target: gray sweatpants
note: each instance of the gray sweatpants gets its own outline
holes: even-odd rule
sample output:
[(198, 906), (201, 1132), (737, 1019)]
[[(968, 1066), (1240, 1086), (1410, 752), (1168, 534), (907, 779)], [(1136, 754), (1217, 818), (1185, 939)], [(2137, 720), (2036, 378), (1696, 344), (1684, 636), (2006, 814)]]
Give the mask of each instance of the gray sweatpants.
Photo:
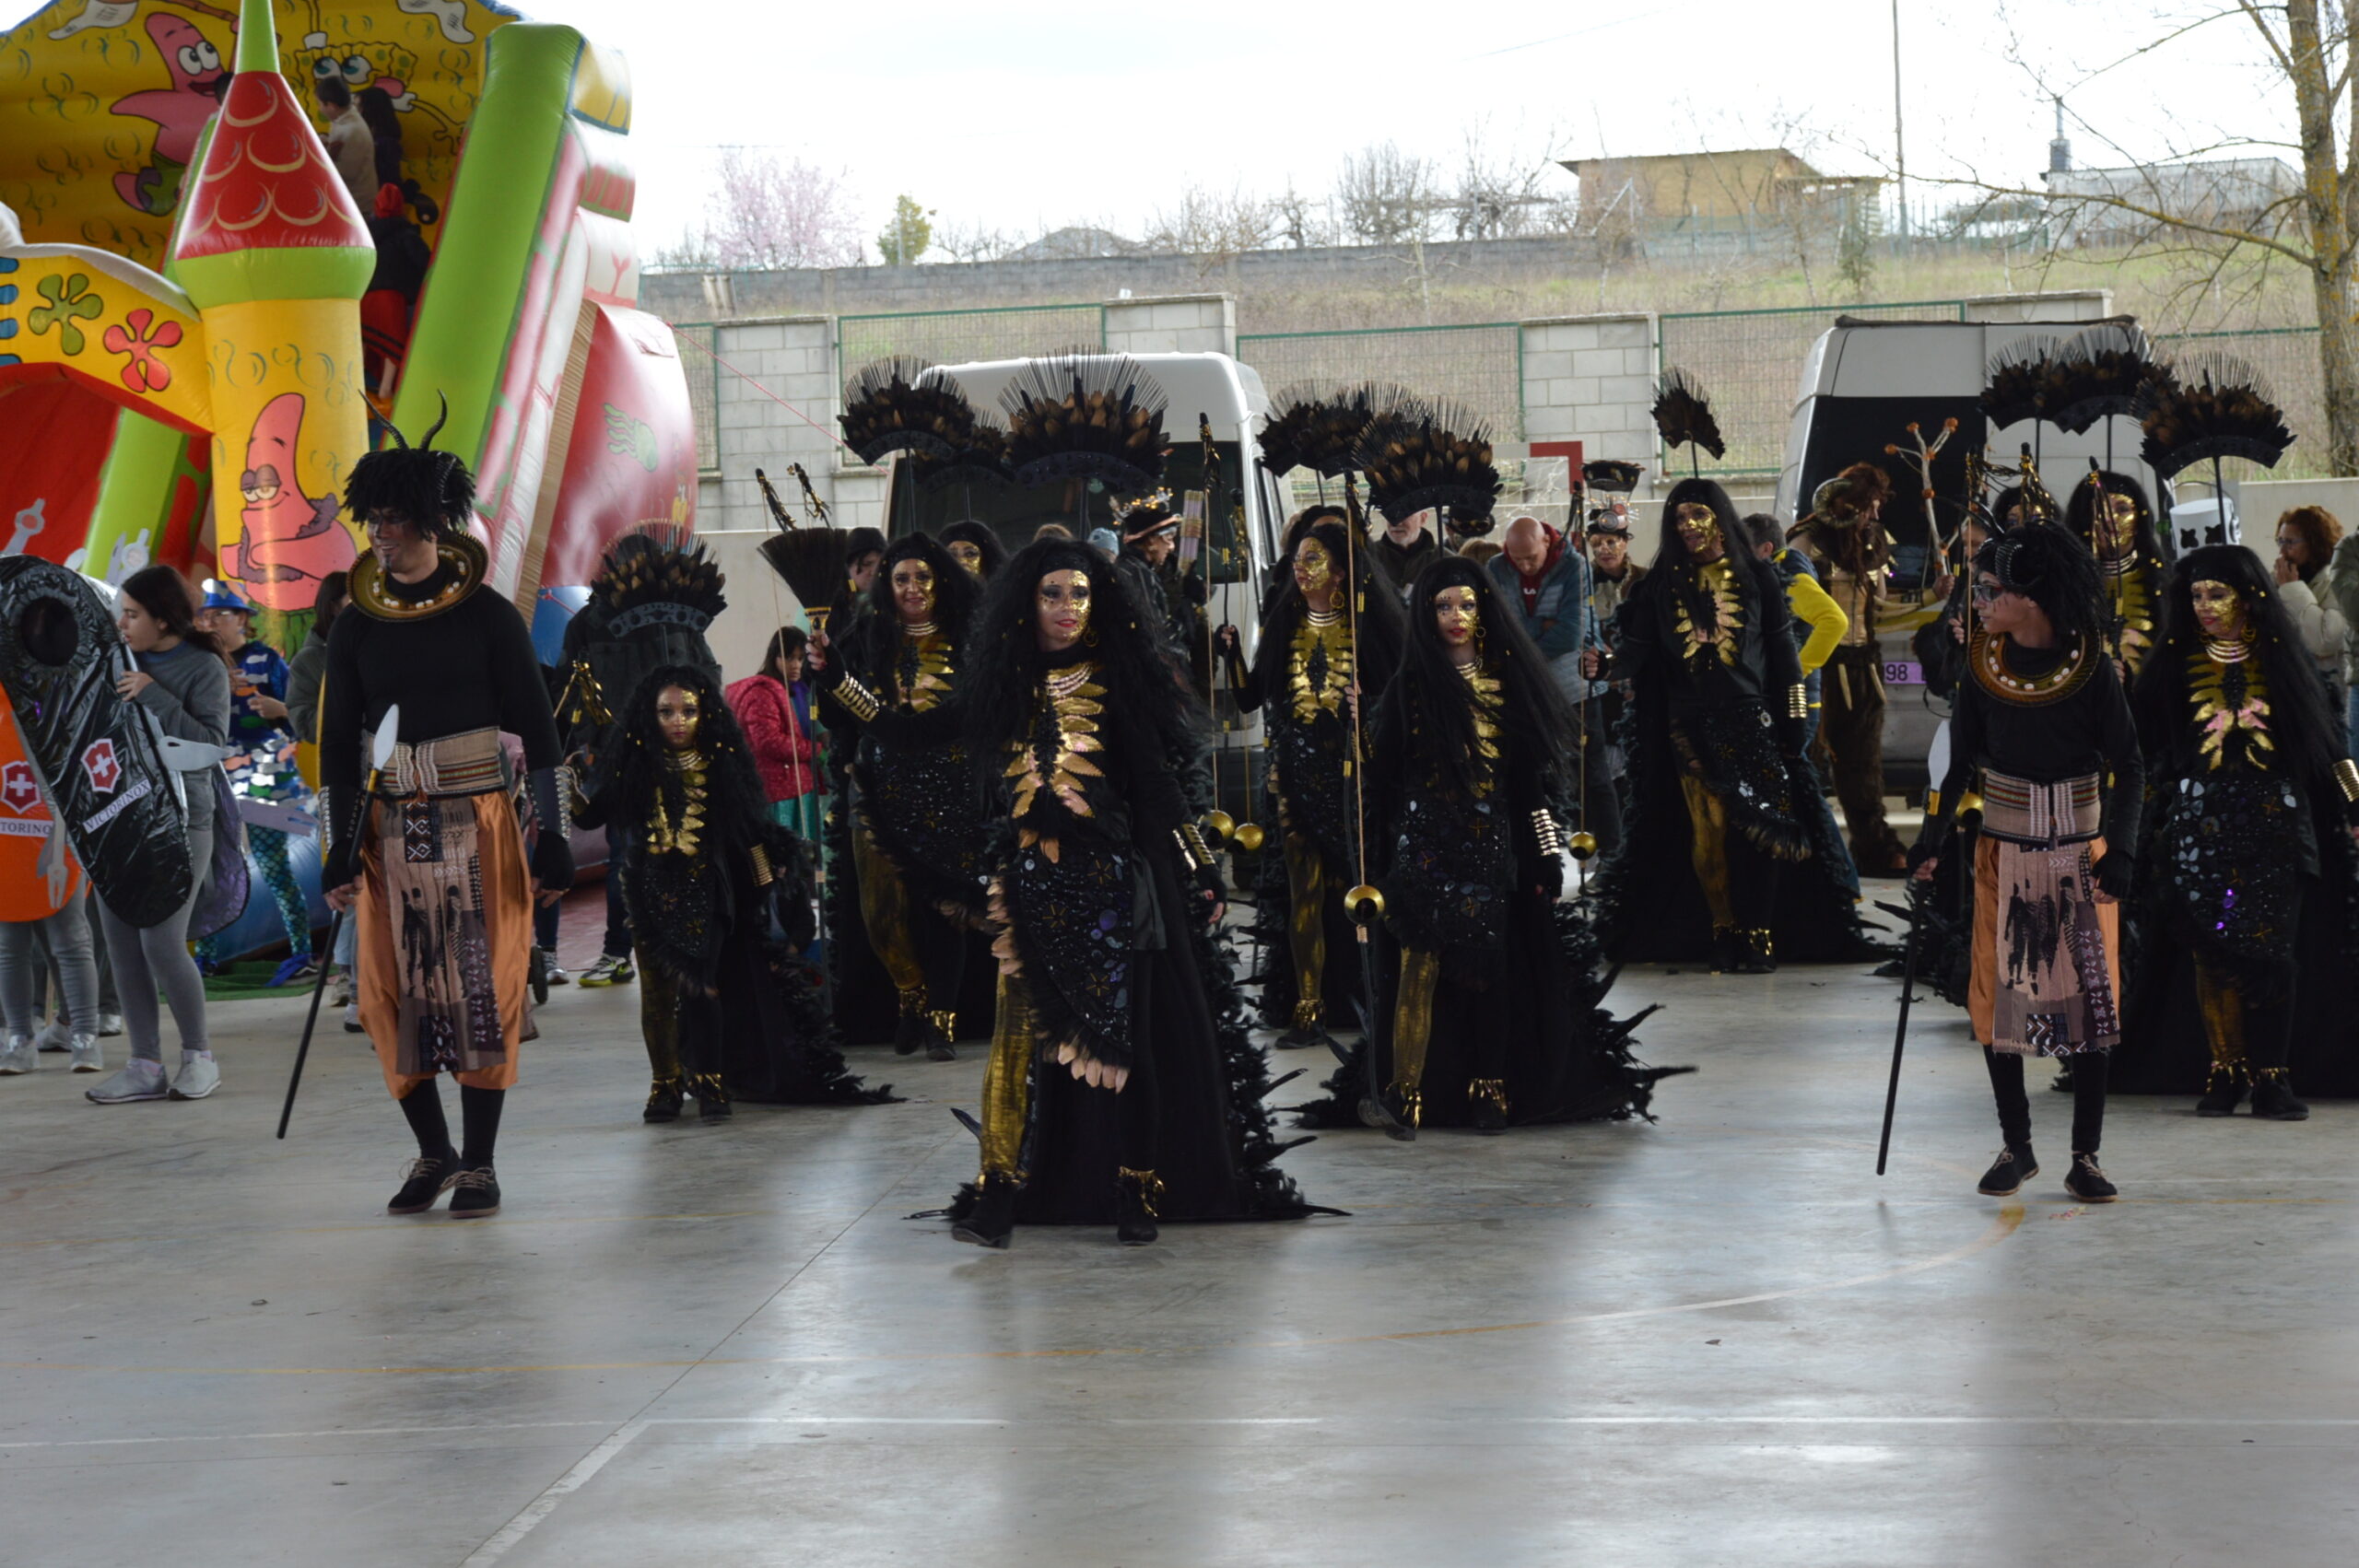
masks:
[(31, 1035), (36, 1024), (36, 994), (48, 965), (53, 962), (59, 973), (65, 1015), (74, 1033), (96, 1036), (100, 1024), (100, 990), (86, 889), (83, 895), (41, 921), (0, 922), (0, 1021), (8, 1036)]
[(156, 926), (137, 930), (124, 923), (100, 901), (94, 901), (115, 975), (132, 1056), (161, 1063), (158, 988), (171, 1011), (184, 1052), (208, 1050), (203, 979), (187, 944), (187, 928), (212, 857), (213, 820), (210, 811), (189, 833), (189, 848), (198, 883), (173, 915)]

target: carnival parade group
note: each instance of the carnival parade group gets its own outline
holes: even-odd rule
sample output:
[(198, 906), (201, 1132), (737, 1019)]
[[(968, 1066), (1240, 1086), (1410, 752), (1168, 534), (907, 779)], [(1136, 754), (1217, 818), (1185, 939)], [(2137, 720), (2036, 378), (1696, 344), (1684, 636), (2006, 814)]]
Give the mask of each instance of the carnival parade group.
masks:
[[(811, 613), (771, 642), (759, 692), (725, 685), (705, 636), (725, 587), (702, 545), (648, 531), (613, 544), (550, 672), (469, 532), (474, 482), (456, 455), (397, 441), (356, 464), (345, 499), (369, 538), (324, 643), (316, 702), (321, 887), (352, 933), (353, 1008), (418, 1147), (388, 1211), (498, 1212), (497, 1132), (534, 1023), (535, 916), (572, 886), (572, 827), (604, 828), (636, 955), (651, 1122), (724, 1120), (740, 1103), (854, 1109), (892, 1100), (846, 1068), (846, 1043), (983, 1059), (976, 1173), (941, 1212), (957, 1239), (1002, 1248), (1019, 1224), (1101, 1225), (1141, 1246), (1165, 1223), (1321, 1214), (1279, 1163), (1305, 1129), (1396, 1139), (1651, 1115), (1660, 1081), (1605, 999), (1627, 964), (1706, 967), (1732, 986), (1787, 964), (1884, 965), (1901, 948), (1863, 919), (1862, 876), (1904, 879), (1910, 969), (1966, 1012), (1987, 1060), (2002, 1144), (1978, 1189), (2005, 1197), (2038, 1175), (2025, 1059), (2057, 1058), (2071, 1101), (2063, 1189), (2084, 1203), (2118, 1196), (2098, 1160), (2107, 1091), (2197, 1095), (2198, 1115), (2300, 1121), (2307, 1094), (2358, 1094), (2359, 770), (2311, 627), (2347, 555), (2312, 527), (2291, 571), (2226, 541), (2163, 552), (2154, 502), (2134, 477), (2094, 464), (2060, 500), (2029, 459), (1976, 482), (1905, 564), (1891, 526), (1931, 470), (1868, 452), (1814, 488), (1793, 523), (1739, 512), (1718, 482), (1667, 474), (1652, 564), (1630, 559), (1635, 464), (1589, 463), (1564, 529), (1497, 512), (1490, 448), (1462, 412), (1369, 386), (1282, 395), (1257, 443), (1272, 475), (1312, 469), (1326, 498), (1294, 510), (1262, 581), (1219, 515), (1221, 451), (1204, 430), (1198, 493), (1163, 488), (1162, 398), (1135, 365), (1104, 355), (1053, 365), (991, 423), (922, 367), (878, 367), (848, 392), (845, 439), (863, 458), (900, 452), (940, 495), (986, 475), (1062, 498), (1033, 518), (780, 533), (769, 559)], [(75, 842), (88, 867), (142, 1059), (158, 1058), (150, 930), (185, 934), (204, 870)], [(1885, 819), (1882, 634), (1899, 624), (1950, 714), (1945, 758), (1913, 845)], [(126, 680), (156, 661), (137, 638), (96, 656), (124, 708), (169, 708), (190, 684)], [(62, 748), (86, 743), (18, 721), (58, 818), (81, 823)], [(73, 667), (18, 639), (3, 674), (21, 717)], [(1655, 410), (1671, 446), (1708, 434), (1708, 405), (1674, 377)], [(1270, 1066), (1297, 1048), (1328, 1077), (1285, 1108)], [(2, 1071), (29, 1065), (29, 1012), (12, 976)], [(75, 575), (48, 568), (62, 622), (88, 623)], [(778, 736), (811, 780), (779, 788)], [(456, 1138), (439, 1086), (459, 1082)]]

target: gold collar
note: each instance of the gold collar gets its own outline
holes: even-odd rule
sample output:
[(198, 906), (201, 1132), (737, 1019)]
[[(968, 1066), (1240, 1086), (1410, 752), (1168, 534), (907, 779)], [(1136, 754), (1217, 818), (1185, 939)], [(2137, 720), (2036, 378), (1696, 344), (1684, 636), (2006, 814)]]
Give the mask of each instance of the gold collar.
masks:
[(363, 552), (349, 570), (348, 587), (353, 606), (372, 619), (393, 622), (417, 621), (431, 618), (457, 606), (483, 584), (487, 571), (488, 553), (484, 544), (466, 534), (441, 535), (436, 543), (439, 564), (457, 572), (452, 580), (424, 600), (408, 600), (390, 591), (374, 550)]

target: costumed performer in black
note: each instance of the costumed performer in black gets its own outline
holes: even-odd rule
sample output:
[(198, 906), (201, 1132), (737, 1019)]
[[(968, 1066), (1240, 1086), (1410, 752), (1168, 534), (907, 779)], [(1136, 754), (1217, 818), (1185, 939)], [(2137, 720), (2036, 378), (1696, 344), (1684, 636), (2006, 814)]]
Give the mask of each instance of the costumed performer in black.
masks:
[(1265, 975), (1262, 1004), (1264, 1023), (1285, 1029), (1276, 1043), (1281, 1049), (1333, 1044), (1323, 1022), (1329, 998), (1356, 997), (1361, 985), (1342, 895), (1359, 881), (1358, 826), (1353, 778), (1355, 701), (1370, 713), (1400, 661), (1405, 621), (1398, 595), (1376, 570), (1367, 549), (1353, 549), (1344, 523), (1323, 520), (1312, 523), (1293, 550), (1286, 577), (1264, 615), (1253, 663), (1244, 668), (1237, 628), (1225, 626), (1218, 634), (1240, 711), (1265, 710), (1268, 764), (1263, 776), (1281, 836), (1291, 973)]
[(851, 837), (863, 925), (898, 997), (895, 1048), (903, 1055), (925, 1048), (933, 1060), (955, 1060), (957, 1008), (970, 935), (984, 925), (985, 824), (952, 700), (972, 672), (965, 649), (980, 586), (934, 539), (917, 533), (892, 543), (875, 571), (864, 610), (841, 639), (818, 634), (828, 657), (818, 679), (839, 726), (859, 737), (851, 776), (857, 821)]
[(1637, 1066), (1626, 1049), (1630, 1026), (1600, 1011), (1602, 956), (1582, 919), (1560, 906), (1562, 836), (1549, 805), (1577, 775), (1564, 745), (1577, 720), (1513, 603), (1479, 563), (1446, 555), (1425, 566), (1412, 588), (1403, 659), (1375, 711), (1367, 779), (1368, 820), (1388, 939), (1380, 965), (1390, 982), (1378, 1012), (1378, 1034), (1328, 1085), (1334, 1097), (1302, 1108), (1304, 1126), (1356, 1125), (1372, 1063), (1385, 1075), (1384, 1098), (1402, 1131), (1413, 1137), (1420, 1123), (1501, 1133), (1510, 1125), (1643, 1115), (1661, 1071)]
[(1158, 1220), (1296, 1219), (1311, 1211), (1276, 1162), (1262, 1054), (1251, 1046), (1227, 958), (1212, 937), (1221, 908), (1220, 880), (1206, 842), (1187, 816), (1177, 770), (1203, 749), (1202, 720), (1162, 663), (1156, 637), (1109, 560), (1074, 543), (1044, 541), (1021, 551), (995, 580), (976, 632), (974, 661), (963, 696), (969, 748), (998, 802), (992, 900), (1000, 968), (999, 1022), (983, 1085), (980, 1175), (949, 1211), (958, 1239), (1003, 1247), (1015, 1223), (1113, 1224), (1127, 1246), (1154, 1241)]
[(1883, 736), (1885, 702), (1877, 626), (1894, 545), (1880, 509), (1892, 495), (1891, 478), (1874, 462), (1854, 462), (1816, 489), (1812, 511), (1787, 533), (1809, 558), (1821, 585), (1847, 619), (1840, 641), (1816, 673), (1823, 704), (1819, 741), (1848, 825), (1852, 860), (1869, 876), (1896, 876), (1906, 871), (1906, 849), (1886, 821), (1884, 801)]
[(1809, 709), (1786, 593), (1774, 568), (1752, 553), (1731, 499), (1716, 482), (1690, 476), (1674, 486), (1664, 501), (1665, 524), (1656, 563), (1621, 605), (1614, 652), (1588, 656), (1589, 674), (1632, 682), (1633, 705), (1625, 720), (1630, 786), (1623, 847), (1590, 882), (1605, 950), (1618, 961), (1685, 961), (1708, 954), (1716, 973), (1772, 973), (1781, 951), (1790, 961), (1844, 960), (1870, 955), (1837, 831), (1802, 749)]
[[(528, 989), (533, 900), (557, 900), (573, 882), (556, 723), (528, 629), (510, 601), (483, 586), (488, 552), (465, 532), (475, 496), (473, 478), (456, 454), (431, 450), (432, 430), (419, 446), (368, 452), (355, 463), (346, 489), (346, 514), (364, 521), (370, 545), (349, 571), (350, 603), (330, 630), (321, 734), (322, 883), (334, 907), (358, 911), (358, 1011), (420, 1150), (388, 1212), (420, 1213), (450, 1188), (454, 1217), (490, 1215), (501, 1203), (493, 1154), (506, 1091), (516, 1082), (520, 1045), (532, 1032)], [(501, 731), (521, 737), (537, 833), (528, 872)], [(359, 799), (376, 728), (397, 703), (397, 747), (370, 800)], [(436, 1078), (447, 1071), (460, 1082), (464, 1143), (452, 1148)]]
[(627, 702), (611, 752), (598, 759), (575, 820), (588, 826), (615, 825), (625, 842), (625, 884), (642, 962), (642, 1029), (654, 1080), (642, 1119), (654, 1124), (678, 1119), (686, 1094), (697, 1099), (699, 1119), (710, 1123), (730, 1117), (732, 1103), (876, 1104), (890, 1100), (889, 1089), (870, 1092), (845, 1069), (816, 973), (798, 956), (816, 934), (808, 858), (804, 843), (772, 819), (745, 737), (717, 685), (701, 668), (677, 664), (651, 671)]
[(2347, 1094), (2354, 1085), (2351, 936), (2354, 921), (2353, 823), (2359, 821), (2359, 769), (2346, 754), (2342, 722), (2268, 571), (2243, 545), (2204, 545), (2180, 557), (2167, 590), (2163, 636), (2132, 692), (2151, 799), (2139, 903), (2132, 908), (2141, 938), (2112, 1087), (2118, 1092), (2188, 1093), (2203, 1056), (2210, 1065), (2197, 1116), (2229, 1117), (2249, 1089), (2254, 1117), (2292, 1122), (2309, 1114), (2294, 1091), (2290, 1057), (2298, 1032), (2309, 1082)]
[(939, 537), (947, 554), (980, 581), (987, 583), (1007, 558), (1007, 551), (990, 524), (971, 518), (949, 523), (939, 531)]
[(2162, 603), (2168, 575), (2156, 538), (2154, 510), (2142, 486), (2130, 475), (2093, 469), (2074, 488), (2065, 507), (2065, 523), (2097, 559), (2103, 585), (2103, 632), (2125, 684), (2134, 686), (2161, 632)]
[(1912, 860), (1915, 876), (1929, 882), (1950, 844), (1956, 802), (1972, 790), (1984, 802), (1976, 854), (1969, 1017), (1985, 1052), (2004, 1142), (1978, 1186), (1984, 1195), (2010, 1196), (2036, 1173), (2023, 1061), (2030, 1054), (2063, 1059), (2073, 1070), (2072, 1163), (2064, 1186), (2083, 1202), (2110, 1202), (2118, 1193), (2098, 1165), (2110, 1051), (2120, 1042), (2119, 899), (2130, 890), (2144, 773), (2130, 706), (2105, 642), (2098, 568), (2089, 550), (2063, 528), (2036, 522), (2003, 532), (1986, 544), (1974, 561), (1977, 624), (1951, 720), (1951, 766)]

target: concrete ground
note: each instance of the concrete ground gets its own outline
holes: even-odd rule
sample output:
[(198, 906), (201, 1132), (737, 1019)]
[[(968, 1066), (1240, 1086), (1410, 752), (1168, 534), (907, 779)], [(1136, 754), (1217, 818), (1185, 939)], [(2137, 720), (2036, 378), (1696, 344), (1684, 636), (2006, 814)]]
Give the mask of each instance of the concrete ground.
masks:
[(544, 1014), (500, 1149), (507, 1211), (487, 1223), (384, 1217), (405, 1139), (366, 1049), (339, 1032), (319, 1042), (288, 1141), (270, 1138), (300, 1017), (285, 1000), (217, 1009), (225, 1089), (208, 1102), (92, 1107), (54, 1059), (0, 1087), (0, 1554), (7, 1564), (738, 1565), (1628, 1564), (2313, 1564), (2348, 1561), (2359, 1529), (2359, 1341), (2352, 1311), (2359, 1109), (2325, 1104), (2306, 1126), (2195, 1121), (2186, 1102), (2118, 1101), (2105, 1151), (2125, 1201), (2086, 1209), (2063, 1197), (2065, 1098), (2036, 1097), (2044, 1173), (2018, 1200), (1972, 1191), (1995, 1134), (1982, 1065), (1951, 1009), (1919, 1009), (1889, 1176), (1872, 1175), (1897, 987), (1838, 966), (1747, 979), (1650, 971), (1626, 977), (1616, 1005), (1665, 1004), (1641, 1031), (1645, 1057), (1701, 1069), (1663, 1085), (1660, 1122), (1385, 1141), (1332, 1133), (1287, 1158), (1309, 1196), (1352, 1213), (1287, 1225), (1175, 1228), (1154, 1248), (1118, 1250), (1105, 1232), (1023, 1231), (1005, 1255), (962, 1247), (924, 1219), (975, 1164), (949, 1106), (975, 1103), (980, 1063), (863, 1059), (910, 1101), (865, 1110), (744, 1110), (732, 1126), (642, 1127), (635, 991), (562, 990)]

